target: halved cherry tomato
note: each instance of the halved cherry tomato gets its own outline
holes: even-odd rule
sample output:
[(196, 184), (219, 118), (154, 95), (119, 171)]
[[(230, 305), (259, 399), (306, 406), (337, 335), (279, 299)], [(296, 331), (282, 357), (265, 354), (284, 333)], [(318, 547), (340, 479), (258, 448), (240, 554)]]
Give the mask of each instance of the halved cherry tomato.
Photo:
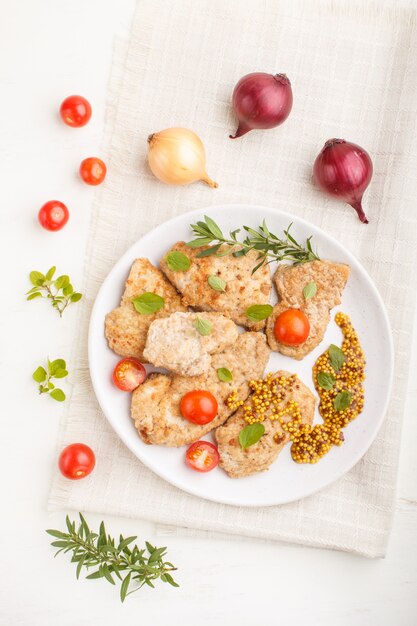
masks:
[(81, 177), (84, 182), (90, 185), (97, 185), (103, 182), (105, 178), (107, 170), (105, 163), (100, 159), (96, 157), (90, 157), (85, 159), (81, 162), (79, 172)]
[(182, 416), (188, 420), (196, 424), (203, 425), (209, 423), (216, 417), (218, 410), (218, 404), (216, 398), (209, 391), (203, 390), (195, 390), (189, 392), (183, 396), (180, 402), (180, 411)]
[(206, 441), (198, 441), (194, 443), (187, 449), (185, 459), (187, 465), (194, 470), (201, 472), (207, 472), (212, 470), (218, 465), (220, 458), (217, 447), (211, 443)]
[(132, 391), (145, 381), (146, 377), (146, 372), (145, 368), (140, 361), (132, 357), (128, 357), (121, 360), (115, 367), (113, 373), (113, 382), (120, 390), (127, 391)]
[(38, 215), (38, 219), (41, 225), (46, 229), (50, 231), (57, 231), (63, 228), (68, 221), (69, 217), (69, 212), (67, 207), (62, 202), (55, 200), (51, 200), (44, 204), (39, 211)]
[(61, 472), (65, 477), (73, 480), (77, 480), (83, 478), (91, 473), (95, 466), (95, 456), (93, 450), (87, 445), (80, 443), (73, 443), (64, 448), (59, 456), (58, 465)]
[(68, 125), (72, 127), (81, 127), (87, 124), (91, 117), (92, 111), (91, 105), (84, 97), (77, 95), (73, 95), (66, 98), (62, 103), (60, 107), (60, 115), (63, 121)]
[(300, 309), (287, 309), (280, 314), (275, 321), (274, 330), (275, 337), (279, 342), (289, 346), (298, 346), (306, 341), (310, 332), (310, 324), (307, 316)]

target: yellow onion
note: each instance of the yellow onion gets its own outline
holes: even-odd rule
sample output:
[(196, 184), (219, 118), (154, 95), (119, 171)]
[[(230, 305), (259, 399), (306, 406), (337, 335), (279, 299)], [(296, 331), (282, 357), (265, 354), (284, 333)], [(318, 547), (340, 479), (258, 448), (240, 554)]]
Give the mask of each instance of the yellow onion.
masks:
[(208, 177), (206, 170), (206, 160), (204, 147), (199, 137), (191, 129), (179, 128), (171, 128), (152, 134), (148, 137), (148, 160), (150, 168), (156, 177), (167, 184), (178, 185), (184, 185), (201, 180), (214, 189), (218, 184)]

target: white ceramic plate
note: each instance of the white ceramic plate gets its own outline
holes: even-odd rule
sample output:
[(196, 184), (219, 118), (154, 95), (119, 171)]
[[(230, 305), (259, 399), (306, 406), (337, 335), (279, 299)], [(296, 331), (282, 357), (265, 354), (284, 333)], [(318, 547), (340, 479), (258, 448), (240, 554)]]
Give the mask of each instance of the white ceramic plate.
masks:
[[(357, 463), (372, 443), (384, 418), (390, 393), (393, 368), (393, 344), (386, 310), (375, 286), (361, 264), (337, 241), (318, 228), (296, 216), (274, 209), (249, 205), (223, 205), (190, 212), (160, 225), (134, 244), (116, 264), (105, 280), (99, 292), (92, 312), (89, 333), (89, 361), (91, 377), (97, 398), (104, 413), (118, 435), (139, 460), (164, 479), (187, 492), (207, 499), (232, 505), (251, 506), (275, 505), (300, 499), (323, 488), (339, 478)], [(345, 429), (345, 443), (339, 448), (334, 448), (315, 465), (299, 465), (292, 461), (288, 445), (268, 471), (242, 479), (231, 479), (219, 468), (206, 474), (196, 473), (184, 464), (185, 448), (171, 448), (143, 444), (136, 431), (129, 415), (130, 394), (118, 391), (111, 382), (111, 373), (119, 358), (107, 346), (104, 334), (105, 314), (118, 305), (125, 281), (132, 263), (138, 257), (148, 257), (156, 266), (167, 249), (177, 241), (191, 239), (190, 224), (206, 215), (211, 216), (225, 232), (243, 225), (257, 227), (264, 217), (272, 232), (279, 233), (293, 221), (292, 233), (301, 241), (313, 234), (313, 248), (318, 248), (321, 258), (350, 264), (352, 270), (343, 297), (341, 306), (333, 310), (332, 317), (323, 341), (313, 352), (300, 362), (272, 352), (266, 371), (283, 369), (295, 372), (312, 390), (312, 366), (319, 355), (332, 343), (341, 344), (341, 332), (334, 322), (334, 315), (338, 309), (349, 314), (358, 333), (367, 358), (367, 375), (365, 383), (365, 407), (363, 413)]]

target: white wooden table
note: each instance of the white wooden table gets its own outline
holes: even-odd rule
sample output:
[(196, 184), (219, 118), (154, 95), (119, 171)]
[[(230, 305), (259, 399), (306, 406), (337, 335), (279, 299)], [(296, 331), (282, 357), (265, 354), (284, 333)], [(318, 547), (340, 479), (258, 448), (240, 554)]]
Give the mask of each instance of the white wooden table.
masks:
[[(93, 191), (77, 179), (78, 164), (85, 156), (100, 155), (106, 89), (114, 36), (126, 34), (135, 1), (131, 0), (12, 1), (2, 0), (0, 21), (1, 155), (1, 305), (0, 309), (2, 401), (1, 405), (0, 626), (55, 626), (129, 624), (222, 624), (245, 626), (257, 624), (364, 626), (415, 626), (417, 622), (417, 416), (417, 340), (414, 344), (413, 377), (408, 396), (394, 525), (387, 559), (371, 561), (343, 553), (238, 539), (221, 540), (172, 537), (167, 540), (170, 558), (178, 567), (179, 588), (144, 589), (121, 606), (116, 590), (103, 581), (76, 581), (74, 569), (63, 555), (54, 560), (44, 528), (63, 526), (64, 514), (47, 515), (46, 502), (51, 473), (56, 471), (55, 440), (62, 406), (38, 395), (30, 374), (46, 356), (68, 358), (75, 331), (75, 310), (68, 309), (62, 320), (44, 303), (26, 303), (24, 293), (28, 287), (27, 273), (34, 268), (43, 271), (55, 263), (60, 271), (69, 273), (76, 287), (82, 282), (83, 260)], [(73, 92), (85, 95), (93, 104), (93, 117), (86, 129), (71, 130), (59, 122), (57, 111), (62, 99)], [(37, 209), (47, 200), (56, 198), (66, 202), (71, 212), (70, 222), (61, 233), (51, 234), (37, 227)], [(161, 543), (150, 523), (107, 517), (108, 529)], [(92, 525), (101, 519), (90, 515)]]

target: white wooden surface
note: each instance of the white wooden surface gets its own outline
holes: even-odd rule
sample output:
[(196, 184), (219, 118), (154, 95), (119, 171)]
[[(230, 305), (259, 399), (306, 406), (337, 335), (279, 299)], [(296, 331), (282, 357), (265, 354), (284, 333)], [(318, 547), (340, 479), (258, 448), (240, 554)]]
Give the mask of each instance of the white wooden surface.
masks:
[[(103, 581), (76, 581), (73, 569), (62, 555), (54, 561), (45, 528), (63, 526), (64, 514), (47, 515), (46, 502), (50, 476), (56, 470), (55, 441), (61, 405), (38, 395), (29, 375), (46, 356), (68, 358), (74, 333), (75, 310), (69, 309), (62, 320), (43, 302), (26, 303), (23, 294), (28, 287), (27, 274), (32, 269), (44, 270), (55, 262), (61, 272), (69, 273), (75, 285), (80, 285), (92, 190), (79, 181), (75, 172), (83, 157), (99, 154), (113, 37), (127, 32), (134, 0), (103, 1), (1, 0), (0, 39), (0, 109), (1, 205), (0, 214), (1, 296), (0, 319), (1, 401), (0, 626), (50, 626), (130, 624), (211, 624), (217, 619), (230, 625), (251, 626), (255, 624), (366, 626), (415, 626), (417, 622), (417, 463), (416, 459), (417, 341), (414, 342), (412, 376), (405, 417), (396, 512), (388, 556), (383, 560), (372, 561), (341, 553), (245, 540), (157, 538), (152, 524), (123, 519), (107, 518), (109, 528), (155, 541), (168, 541), (170, 558), (178, 567), (179, 589), (144, 590), (121, 605), (116, 590)], [(94, 115), (86, 129), (73, 130), (61, 124), (56, 113), (62, 99), (72, 93), (80, 93), (91, 99)], [(72, 219), (61, 233), (51, 234), (37, 227), (36, 212), (43, 202), (54, 197), (68, 203)], [(97, 516), (88, 516), (92, 524), (100, 521)]]

